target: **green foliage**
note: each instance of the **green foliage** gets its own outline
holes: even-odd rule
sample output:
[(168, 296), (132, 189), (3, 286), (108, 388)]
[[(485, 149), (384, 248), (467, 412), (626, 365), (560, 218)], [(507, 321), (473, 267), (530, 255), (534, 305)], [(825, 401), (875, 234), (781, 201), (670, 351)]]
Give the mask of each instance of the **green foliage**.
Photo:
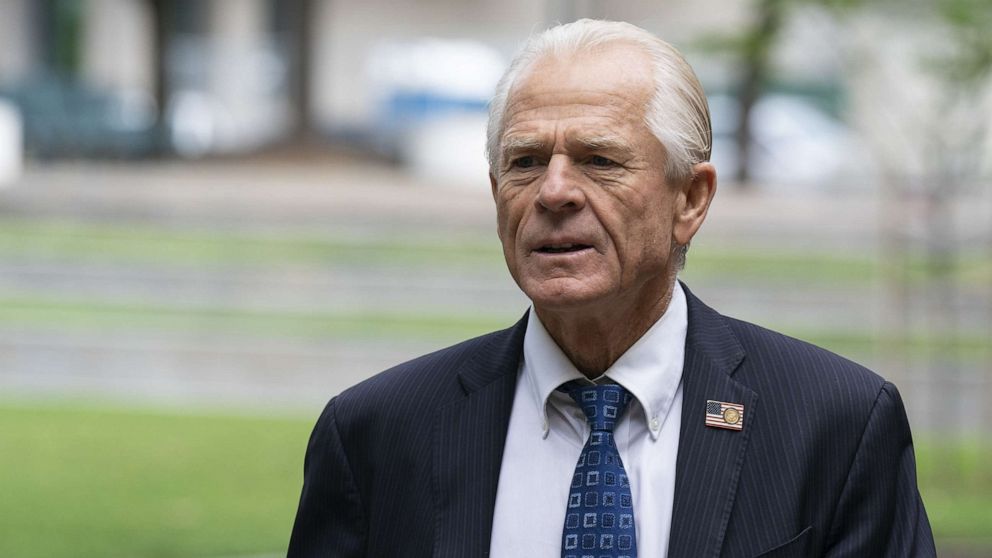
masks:
[(951, 56), (946, 59), (943, 68), (948, 78), (956, 83), (977, 85), (988, 79), (992, 68), (992, 0), (938, 0), (935, 5), (943, 21), (950, 27), (957, 47)]
[(51, 31), (50, 62), (54, 70), (66, 76), (75, 76), (81, 68), (82, 38), (83, 19), (82, 14), (83, 4), (75, 0), (54, 0), (50, 5)]
[(754, 11), (758, 16), (757, 23), (739, 33), (706, 36), (697, 42), (696, 47), (712, 53), (733, 53), (746, 65), (764, 67), (784, 25), (767, 25), (766, 21), (779, 22), (788, 18), (792, 9), (802, 5), (813, 5), (822, 7), (841, 17), (853, 17), (861, 10), (873, 8), (919, 19), (930, 18), (950, 28), (950, 52), (937, 55), (931, 66), (952, 83), (964, 85), (978, 85), (988, 78), (992, 68), (992, 0), (753, 0)]
[(931, 66), (952, 83), (963, 85), (975, 85), (988, 78), (992, 65), (992, 14), (992, 0), (791, 0), (795, 3), (817, 4), (834, 10), (836, 14), (853, 15), (864, 8), (876, 8), (889, 11), (900, 16), (921, 19), (929, 18), (948, 27), (951, 51), (937, 55)]

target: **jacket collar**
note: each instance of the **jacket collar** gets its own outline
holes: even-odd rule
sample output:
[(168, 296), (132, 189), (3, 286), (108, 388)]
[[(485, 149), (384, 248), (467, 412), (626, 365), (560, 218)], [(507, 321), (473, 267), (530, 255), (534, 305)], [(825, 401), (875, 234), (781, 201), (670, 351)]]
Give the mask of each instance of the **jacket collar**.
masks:
[[(733, 505), (751, 431), (750, 421), (756, 410), (758, 396), (754, 391), (734, 379), (733, 375), (745, 358), (745, 352), (724, 317), (705, 305), (683, 285), (687, 296), (689, 316), (683, 383), (682, 419), (676, 470), (676, 482), (669, 554), (674, 557), (689, 556), (719, 556)], [(743, 429), (738, 431), (707, 427), (705, 423), (706, 400), (743, 404), (745, 410)]]
[[(688, 323), (683, 380), (683, 403), (669, 556), (718, 556), (723, 543), (750, 434), (749, 419), (754, 416), (758, 395), (732, 377), (745, 358), (745, 351), (722, 315), (705, 305), (683, 284), (688, 306)], [(457, 375), (466, 396), (438, 410), (434, 430), (434, 484), (437, 510), (434, 557), (488, 556), (497, 486), (527, 321), (526, 315), (512, 327), (489, 336)], [(745, 426), (740, 432), (705, 427), (705, 404), (707, 400), (740, 403), (745, 406)]]
[(439, 409), (436, 415), (433, 440), (434, 475), (432, 480), (436, 497), (436, 523), (434, 557), (488, 556), (499, 475), (517, 378), (527, 320), (526, 315), (511, 328), (488, 336), (458, 373), (458, 378), (464, 393), (463, 397)]

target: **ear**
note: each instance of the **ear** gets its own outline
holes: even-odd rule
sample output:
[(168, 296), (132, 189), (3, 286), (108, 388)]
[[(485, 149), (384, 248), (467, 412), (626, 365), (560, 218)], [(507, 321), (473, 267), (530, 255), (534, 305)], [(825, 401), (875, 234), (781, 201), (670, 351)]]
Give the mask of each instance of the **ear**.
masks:
[(693, 165), (691, 178), (681, 188), (676, 204), (673, 226), (673, 235), (676, 242), (680, 245), (688, 245), (704, 221), (715, 193), (717, 184), (715, 167), (710, 163), (704, 162)]

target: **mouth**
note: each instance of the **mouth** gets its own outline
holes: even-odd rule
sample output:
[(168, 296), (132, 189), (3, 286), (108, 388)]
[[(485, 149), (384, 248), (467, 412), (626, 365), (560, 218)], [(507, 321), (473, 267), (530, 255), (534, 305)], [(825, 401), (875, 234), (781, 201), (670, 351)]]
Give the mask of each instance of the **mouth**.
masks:
[(578, 243), (563, 243), (561, 244), (548, 244), (538, 247), (535, 251), (539, 253), (550, 254), (561, 254), (574, 253), (593, 248), (591, 245)]

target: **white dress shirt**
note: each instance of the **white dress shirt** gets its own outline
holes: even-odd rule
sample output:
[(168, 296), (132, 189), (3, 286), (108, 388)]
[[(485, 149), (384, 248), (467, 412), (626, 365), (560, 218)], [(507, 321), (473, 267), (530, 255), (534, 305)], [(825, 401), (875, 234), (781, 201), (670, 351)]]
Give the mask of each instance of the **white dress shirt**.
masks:
[[(569, 487), (579, 454), (590, 432), (584, 413), (568, 395), (555, 389), (563, 383), (584, 377), (559, 348), (531, 308), (523, 348), (523, 353), (502, 462), (494, 515), (491, 548), (492, 558), (559, 558)], [(596, 381), (613, 381), (625, 387), (634, 397), (614, 431), (614, 439), (631, 484), (639, 558), (662, 558), (667, 555), (674, 497), (676, 461), (681, 419), (682, 395), (681, 382), (687, 326), (687, 306), (683, 290), (676, 281), (669, 307), (661, 318)]]

